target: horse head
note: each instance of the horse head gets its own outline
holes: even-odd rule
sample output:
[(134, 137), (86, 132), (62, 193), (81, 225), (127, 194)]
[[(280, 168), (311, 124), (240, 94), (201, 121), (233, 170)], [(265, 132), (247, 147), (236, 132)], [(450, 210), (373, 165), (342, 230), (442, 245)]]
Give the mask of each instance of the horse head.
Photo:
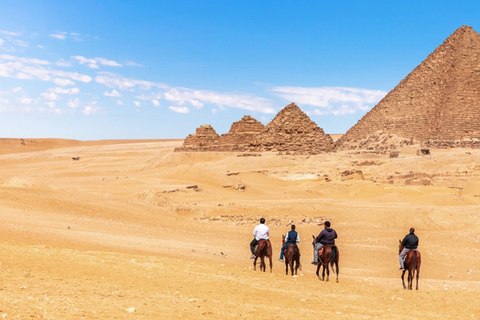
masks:
[(403, 244), (402, 246), (402, 242), (403, 241), (399, 240), (399, 255), (404, 248)]
[(282, 234), (282, 246), (285, 245), (285, 235)]

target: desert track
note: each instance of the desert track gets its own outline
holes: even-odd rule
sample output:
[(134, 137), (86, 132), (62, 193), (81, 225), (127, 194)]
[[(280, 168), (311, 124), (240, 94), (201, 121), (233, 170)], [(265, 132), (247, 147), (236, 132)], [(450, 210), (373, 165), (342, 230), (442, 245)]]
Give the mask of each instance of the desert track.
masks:
[[(402, 151), (397, 159), (381, 154), (346, 152), (311, 156), (264, 153), (259, 157), (239, 157), (234, 153), (172, 153), (182, 141), (107, 141), (85, 142), (51, 139), (26, 139), (23, 146), (18, 139), (0, 139), (0, 306), (0, 314), (5, 319), (23, 318), (68, 319), (252, 319), (256, 318), (277, 319), (332, 317), (336, 319), (480, 319), (480, 308), (477, 303), (480, 286), (480, 165), (480, 150), (461, 149), (433, 150), (431, 156), (416, 156), (414, 147)], [(340, 236), (340, 282), (320, 282), (312, 265), (311, 234), (318, 234), (325, 219), (329, 219)], [(416, 228), (423, 257), (419, 291), (402, 290), (397, 258), (397, 244), (412, 225)], [(248, 248), (253, 228), (262, 215), (270, 225), (274, 254), (273, 273), (253, 272)], [(300, 233), (303, 270), (298, 277), (285, 276), (285, 266), (277, 261), (282, 237), (293, 221)]]

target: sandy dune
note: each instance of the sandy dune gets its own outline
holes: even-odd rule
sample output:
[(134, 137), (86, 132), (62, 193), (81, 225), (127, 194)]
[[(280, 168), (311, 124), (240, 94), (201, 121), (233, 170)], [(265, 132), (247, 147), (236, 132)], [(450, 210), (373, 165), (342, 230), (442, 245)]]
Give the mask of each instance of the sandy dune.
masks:
[[(433, 150), (430, 156), (417, 156), (415, 147), (402, 151), (397, 159), (381, 154), (346, 152), (309, 156), (264, 154), (256, 157), (225, 153), (172, 153), (183, 141), (102, 141), (86, 142), (50, 139), (12, 139), (0, 139), (0, 276), (0, 314), (3, 319), (26, 318), (64, 319), (253, 319), (330, 318), (337, 319), (480, 319), (478, 302), (480, 249), (480, 149)], [(312, 259), (311, 236), (318, 234), (325, 219), (329, 219), (340, 236), (337, 243), (340, 249), (340, 282), (321, 282), (316, 277)], [(403, 291), (398, 268), (398, 242), (412, 225), (417, 229), (423, 261), (418, 291)], [(253, 271), (248, 247), (253, 229), (260, 217), (265, 217), (270, 227), (274, 251), (273, 274)], [(285, 276), (285, 266), (278, 261), (281, 237), (294, 222), (300, 235), (303, 268), (298, 277)]]

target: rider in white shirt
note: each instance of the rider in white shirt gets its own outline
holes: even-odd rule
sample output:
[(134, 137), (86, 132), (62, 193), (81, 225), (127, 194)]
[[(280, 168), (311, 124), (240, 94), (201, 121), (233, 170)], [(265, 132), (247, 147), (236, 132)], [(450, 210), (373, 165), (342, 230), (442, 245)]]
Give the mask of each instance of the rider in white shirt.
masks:
[(251, 259), (255, 259), (256, 257), (255, 252), (255, 248), (259, 241), (262, 240), (268, 240), (269, 238), (269, 227), (265, 225), (265, 220), (266, 219), (262, 218), (260, 220), (260, 224), (255, 227), (253, 233), (254, 239), (251, 241), (250, 246), (251, 252), (252, 254)]

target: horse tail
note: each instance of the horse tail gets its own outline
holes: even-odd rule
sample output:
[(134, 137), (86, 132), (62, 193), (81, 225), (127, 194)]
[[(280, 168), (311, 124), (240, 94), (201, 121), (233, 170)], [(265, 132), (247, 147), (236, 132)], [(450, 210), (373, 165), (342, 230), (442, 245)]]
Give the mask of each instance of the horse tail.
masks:
[(330, 263), (330, 264), (332, 268), (336, 260), (337, 250), (336, 246), (332, 246), (331, 252)]
[(415, 273), (415, 271), (417, 267), (417, 252), (413, 250), (411, 251), (413, 251), (412, 260), (411, 265), (412, 263), (412, 279)]

